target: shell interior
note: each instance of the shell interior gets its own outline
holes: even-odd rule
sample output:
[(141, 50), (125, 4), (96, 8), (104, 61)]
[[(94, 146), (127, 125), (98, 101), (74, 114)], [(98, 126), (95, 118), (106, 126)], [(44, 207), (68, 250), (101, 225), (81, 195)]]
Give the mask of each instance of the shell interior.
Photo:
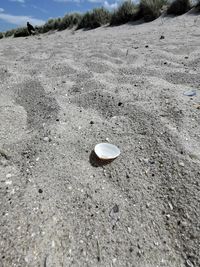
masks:
[(96, 145), (94, 150), (97, 156), (101, 159), (110, 160), (108, 159), (113, 159), (119, 156), (120, 155), (120, 151), (118, 147), (112, 144), (106, 143), (101, 143)]

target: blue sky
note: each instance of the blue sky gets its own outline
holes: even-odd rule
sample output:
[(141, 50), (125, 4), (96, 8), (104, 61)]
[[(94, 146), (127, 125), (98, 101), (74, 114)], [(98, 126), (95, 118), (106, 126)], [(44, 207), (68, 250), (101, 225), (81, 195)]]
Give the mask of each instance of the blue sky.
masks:
[(103, 6), (109, 9), (112, 9), (117, 7), (120, 1), (121, 0), (0, 0), (0, 32), (6, 31), (6, 30), (26, 25), (27, 20), (34, 25), (41, 25), (50, 18), (59, 17), (63, 17), (66, 13), (75, 12), (84, 12), (93, 8)]

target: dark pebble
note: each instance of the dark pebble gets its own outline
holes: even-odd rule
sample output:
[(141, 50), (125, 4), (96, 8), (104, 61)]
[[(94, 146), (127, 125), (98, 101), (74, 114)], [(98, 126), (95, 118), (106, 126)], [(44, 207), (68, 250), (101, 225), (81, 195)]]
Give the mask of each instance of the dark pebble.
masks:
[(38, 190), (39, 193), (43, 193), (43, 190), (41, 189)]
[(116, 203), (112, 209), (114, 213), (118, 213), (119, 211), (119, 207)]

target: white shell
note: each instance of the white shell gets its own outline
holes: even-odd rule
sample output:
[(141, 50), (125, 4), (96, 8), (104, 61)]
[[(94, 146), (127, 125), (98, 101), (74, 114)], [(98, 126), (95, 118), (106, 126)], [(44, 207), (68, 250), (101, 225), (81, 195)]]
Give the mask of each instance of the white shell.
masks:
[(119, 148), (112, 144), (106, 143), (100, 143), (95, 146), (94, 150), (97, 156), (101, 159), (107, 160), (114, 159), (120, 155), (120, 151)]

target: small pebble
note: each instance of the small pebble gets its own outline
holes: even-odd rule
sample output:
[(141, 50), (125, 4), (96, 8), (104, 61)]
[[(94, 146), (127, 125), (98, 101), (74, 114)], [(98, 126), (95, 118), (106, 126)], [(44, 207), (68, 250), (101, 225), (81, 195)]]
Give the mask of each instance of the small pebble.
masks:
[(186, 165), (182, 162), (179, 162), (179, 166), (184, 167)]
[(127, 229), (130, 234), (132, 231), (132, 230), (129, 226)]
[(6, 181), (5, 184), (7, 185), (11, 185), (12, 183), (12, 181)]
[(113, 258), (112, 261), (114, 264), (116, 263), (117, 259), (115, 258)]
[(119, 207), (116, 203), (112, 209), (114, 213), (118, 213), (119, 211)]
[(43, 190), (41, 189), (38, 190), (39, 193), (43, 193)]
[(169, 203), (168, 201), (168, 204), (171, 210), (173, 210), (173, 206), (170, 201)]

